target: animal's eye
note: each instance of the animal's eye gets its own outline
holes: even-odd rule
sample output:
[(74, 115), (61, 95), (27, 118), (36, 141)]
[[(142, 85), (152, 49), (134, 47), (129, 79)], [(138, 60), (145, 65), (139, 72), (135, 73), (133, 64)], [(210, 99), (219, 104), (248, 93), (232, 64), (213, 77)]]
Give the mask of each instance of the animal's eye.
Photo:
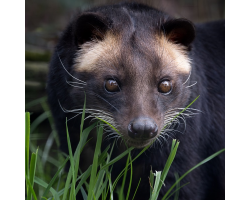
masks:
[(158, 86), (158, 91), (161, 93), (165, 94), (169, 94), (172, 90), (172, 83), (171, 82), (167, 80), (164, 80), (160, 82)]
[(112, 79), (108, 79), (105, 83), (105, 89), (109, 92), (119, 92), (120, 90), (119, 86), (116, 80)]

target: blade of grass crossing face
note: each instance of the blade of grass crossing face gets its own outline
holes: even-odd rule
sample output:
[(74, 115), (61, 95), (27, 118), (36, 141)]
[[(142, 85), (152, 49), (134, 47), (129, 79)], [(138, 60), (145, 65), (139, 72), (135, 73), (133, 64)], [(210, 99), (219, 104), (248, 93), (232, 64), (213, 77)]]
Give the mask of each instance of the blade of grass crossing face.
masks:
[(171, 124), (174, 119), (175, 119), (188, 108), (201, 96), (199, 94), (191, 103), (180, 112), (167, 124), (165, 126), (163, 129), (164, 129), (170, 124)]
[(88, 193), (88, 200), (91, 200), (93, 197), (94, 193), (94, 189), (96, 178), (97, 169), (98, 165), (98, 157), (100, 152), (102, 140), (103, 129), (100, 125), (97, 132), (97, 139), (95, 151), (93, 161), (91, 173), (90, 180), (89, 188)]
[(119, 135), (120, 135), (119, 131), (112, 125), (104, 120), (100, 118), (96, 117), (97, 119), (105, 123), (115, 130)]
[(164, 196), (162, 199), (165, 199), (175, 186), (179, 182), (188, 174), (195, 169), (200, 166), (204, 164), (220, 154), (221, 153), (225, 151), (225, 149), (223, 149), (213, 154), (196, 165), (189, 170), (184, 174), (175, 182)]

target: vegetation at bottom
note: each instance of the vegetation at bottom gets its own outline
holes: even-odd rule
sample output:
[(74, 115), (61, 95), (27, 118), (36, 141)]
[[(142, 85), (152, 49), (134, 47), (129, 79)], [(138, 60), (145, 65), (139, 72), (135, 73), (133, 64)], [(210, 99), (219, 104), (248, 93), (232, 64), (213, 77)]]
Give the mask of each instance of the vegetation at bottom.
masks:
[[(45, 112), (39, 116), (30, 124), (30, 112), (25, 112), (25, 166), (26, 200), (36, 199), (53, 200), (72, 200), (76, 199), (76, 195), (80, 193), (84, 200), (98, 200), (96, 199), (106, 200), (113, 199), (116, 194), (120, 200), (134, 199), (136, 192), (134, 194), (130, 193), (131, 183), (132, 185), (133, 162), (150, 146), (146, 146), (135, 158), (131, 157), (132, 146), (115, 158), (111, 159), (114, 143), (109, 145), (105, 150), (101, 152), (101, 148), (103, 132), (102, 123), (108, 123), (100, 119), (87, 128), (83, 130), (84, 119), (85, 115), (85, 104), (83, 110), (80, 136), (80, 140), (74, 153), (72, 152), (66, 118), (67, 141), (68, 143), (69, 155), (65, 155), (59, 151), (54, 152), (50, 152), (53, 142), (59, 150), (59, 139), (55, 129), (52, 117), (46, 102), (46, 98), (41, 98), (26, 105), (26, 109), (37, 104), (41, 104)], [(150, 200), (154, 200), (158, 199), (159, 193), (177, 152), (179, 142), (173, 139), (170, 153), (164, 168), (162, 171), (149, 171), (150, 183)], [(88, 141), (88, 135), (93, 128), (97, 128), (97, 140), (92, 165), (83, 173), (79, 168), (80, 155)], [(222, 149), (202, 161), (182, 175), (175, 174), (176, 181), (169, 189), (162, 199), (168, 200), (173, 194), (175, 200), (178, 200), (179, 190), (188, 184), (180, 185), (180, 181), (189, 173), (201, 165), (204, 164), (226, 150)], [(35, 141), (39, 140), (40, 136), (33, 133), (46, 118), (49, 122), (52, 130), (42, 149), (35, 146)], [(123, 157), (127, 157), (127, 162), (123, 169), (113, 182), (111, 178), (112, 165)], [(129, 186), (125, 195), (124, 192), (125, 180), (128, 175), (129, 179)], [(69, 160), (70, 166), (67, 172), (63, 169)], [(120, 179), (123, 183), (118, 186), (117, 184)], [(141, 184), (139, 180), (137, 187)], [(197, 97), (188, 107), (195, 101)]]

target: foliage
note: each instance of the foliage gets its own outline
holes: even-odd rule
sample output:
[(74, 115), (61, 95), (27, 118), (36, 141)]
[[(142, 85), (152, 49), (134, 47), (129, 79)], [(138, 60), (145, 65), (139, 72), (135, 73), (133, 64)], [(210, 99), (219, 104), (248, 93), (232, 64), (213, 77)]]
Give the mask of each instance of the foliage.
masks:
[[(36, 169), (43, 160), (43, 166), (45, 166), (45, 162), (54, 161), (54, 159), (48, 155), (48, 146), (44, 149), (42, 153), (38, 155), (38, 147), (32, 155), (30, 159), (29, 152), (32, 145), (30, 145), (30, 129), (34, 130), (45, 118), (46, 115), (49, 120), (52, 128), (51, 138), (53, 136), (57, 145), (59, 146), (59, 142), (58, 137), (54, 129), (53, 120), (45, 100), (44, 98), (37, 102), (41, 103), (45, 111), (30, 126), (30, 115), (27, 111), (25, 114), (25, 121), (26, 125), (25, 134), (25, 168), (26, 190), (26, 200), (37, 199), (52, 199), (57, 200), (76, 199), (76, 195), (80, 192), (84, 200), (101, 199), (113, 199), (116, 192), (120, 200), (121, 200), (134, 198), (141, 181), (138, 184), (134, 194), (130, 194), (131, 184), (132, 186), (133, 163), (149, 146), (145, 147), (135, 158), (131, 157), (132, 146), (121, 154), (111, 160), (111, 156), (114, 148), (114, 143), (109, 145), (102, 153), (101, 148), (103, 131), (102, 124), (107, 122), (99, 120), (87, 128), (83, 130), (83, 127), (85, 115), (85, 104), (83, 110), (79, 144), (78, 144), (74, 153), (71, 148), (70, 137), (67, 126), (67, 118), (66, 120), (67, 140), (68, 144), (69, 154), (63, 157), (61, 152), (58, 161), (62, 164), (56, 163), (58, 169), (53, 176), (47, 178), (47, 170), (39, 169), (43, 172), (40, 177), (35, 176)], [(162, 186), (177, 152), (179, 142), (173, 139), (170, 153), (164, 168), (163, 171), (149, 172), (150, 182), (150, 200), (157, 200)], [(97, 140), (92, 165), (90, 165), (86, 171), (82, 173), (79, 168), (80, 155), (88, 141), (88, 138), (90, 131), (95, 128), (97, 129)], [(224, 148), (196, 165), (180, 177), (176, 173), (176, 182), (169, 189), (163, 198), (164, 199), (168, 199), (173, 195), (175, 195), (175, 200), (178, 199), (179, 190), (187, 184), (180, 186), (180, 182), (185, 176), (196, 168), (212, 159), (224, 151)], [(111, 178), (112, 165), (127, 155), (127, 161), (124, 168), (112, 183)], [(124, 196), (123, 190), (124, 192), (125, 181), (129, 175), (129, 186), (126, 196)], [(68, 173), (63, 170), (69, 160), (70, 166)], [(121, 186), (117, 188), (117, 184), (120, 179), (122, 180)], [(43, 159), (45, 154), (46, 160)]]

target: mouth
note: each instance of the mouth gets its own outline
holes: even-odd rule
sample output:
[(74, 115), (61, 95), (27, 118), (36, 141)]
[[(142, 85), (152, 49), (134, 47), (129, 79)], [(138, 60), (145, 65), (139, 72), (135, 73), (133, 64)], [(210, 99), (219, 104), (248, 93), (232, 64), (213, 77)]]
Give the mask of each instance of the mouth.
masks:
[(130, 137), (128, 137), (128, 134), (122, 134), (121, 132), (117, 133), (117, 131), (108, 126), (106, 127), (105, 128), (105, 132), (106, 136), (107, 136), (111, 134), (117, 136), (113, 136), (113, 138), (120, 138), (124, 142), (127, 147), (133, 147), (137, 149), (142, 149), (147, 146), (150, 145), (152, 145), (158, 136), (158, 135), (153, 138), (149, 139), (134, 139)]
[(152, 145), (154, 141), (154, 139), (144, 140), (137, 140), (129, 139), (124, 142), (130, 147), (135, 147), (137, 149), (141, 149), (149, 145)]

